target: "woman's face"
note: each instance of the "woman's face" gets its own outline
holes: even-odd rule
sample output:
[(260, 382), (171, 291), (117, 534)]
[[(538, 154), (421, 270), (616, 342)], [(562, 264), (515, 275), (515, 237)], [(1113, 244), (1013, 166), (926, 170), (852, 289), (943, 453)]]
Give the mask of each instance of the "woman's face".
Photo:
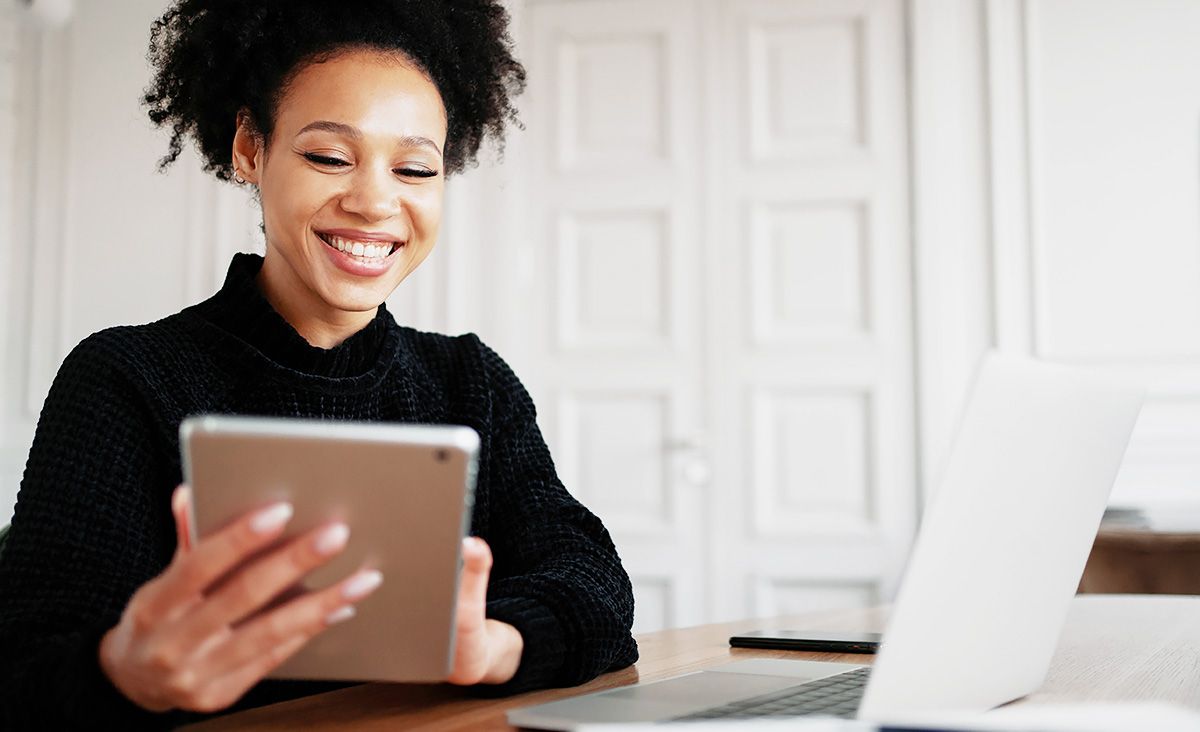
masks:
[(241, 177), (259, 186), (267, 243), (266, 261), (260, 279), (271, 301), (290, 321), (314, 319), (333, 324), (364, 320), (425, 259), (436, 241), (441, 215), (444, 189), (443, 155), (446, 133), (445, 110), (438, 90), (425, 75), (400, 58), (356, 49), (304, 67), (295, 77), (278, 105), (274, 127), (265, 155), (248, 129), (240, 124), (233, 155)]

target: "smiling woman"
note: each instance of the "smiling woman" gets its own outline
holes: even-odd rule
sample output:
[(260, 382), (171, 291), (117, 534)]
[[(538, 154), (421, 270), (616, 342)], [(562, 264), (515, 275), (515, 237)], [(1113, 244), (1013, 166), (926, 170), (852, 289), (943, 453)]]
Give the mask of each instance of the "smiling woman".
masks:
[(482, 0), (337, 2), (310, 0), (180, 0), (152, 29), (150, 59), (157, 75), (145, 97), (152, 121), (173, 131), (165, 167), (190, 139), (217, 178), (254, 188), (262, 209), (266, 256), (235, 255), (222, 288), (210, 298), (151, 324), (104, 329), (76, 345), (59, 370), (40, 416), (0, 568), (0, 728), (168, 727), (206, 713), (258, 705), (332, 687), (262, 679), (324, 628), (354, 619), (354, 606), (388, 578), (364, 568), (329, 587), (277, 603), (277, 598), (352, 542), (353, 527), (332, 521), (268, 552), (294, 513), (288, 504), (266, 506), (200, 541), (187, 533), (188, 489), (180, 484), (178, 426), (189, 414), (216, 413), (469, 425), (481, 436), (480, 466), (456, 614), (457, 645), (449, 682), (498, 693), (577, 683), (636, 661), (631, 587), (607, 530), (562, 486), (538, 428), (531, 398), (506, 363), (472, 334), (452, 338), (398, 326), (383, 302), (423, 261), (437, 241), (446, 177), (472, 164), (485, 137), (500, 142), (525, 74), (511, 55), (506, 13), (499, 3)]

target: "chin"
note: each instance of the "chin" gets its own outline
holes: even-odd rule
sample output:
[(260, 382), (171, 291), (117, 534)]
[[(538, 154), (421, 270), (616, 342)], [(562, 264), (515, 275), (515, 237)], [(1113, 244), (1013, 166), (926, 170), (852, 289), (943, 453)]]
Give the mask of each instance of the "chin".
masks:
[(335, 287), (330, 291), (322, 292), (322, 299), (332, 308), (343, 311), (359, 313), (371, 311), (384, 302), (389, 293), (375, 292), (365, 292), (351, 288)]

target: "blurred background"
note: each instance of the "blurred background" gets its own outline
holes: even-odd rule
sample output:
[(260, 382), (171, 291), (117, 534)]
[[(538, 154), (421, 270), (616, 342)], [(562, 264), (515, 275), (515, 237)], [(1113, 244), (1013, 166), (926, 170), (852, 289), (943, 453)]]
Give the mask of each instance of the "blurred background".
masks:
[[(505, 152), (448, 183), (443, 235), (432, 256), (388, 301), (400, 323), (447, 333), (474, 331), (509, 360), (531, 390), (563, 480), (609, 527), (636, 585), (637, 630), (879, 603), (894, 593), (922, 508), (930, 498), (978, 357), (988, 348), (1129, 375), (1147, 383), (1151, 394), (1127, 455), (1084, 589), (1200, 592), (1200, 105), (1200, 0), (510, 0), (517, 50), (529, 73), (520, 130), (511, 131)], [(167, 143), (141, 109), (149, 28), (167, 0), (0, 0), (0, 524), (9, 520), (41, 404), (62, 358), (81, 338), (107, 326), (153, 321), (207, 297), (220, 286), (232, 252), (262, 250), (256, 209), (248, 194), (204, 176), (190, 150), (166, 175), (155, 171)]]

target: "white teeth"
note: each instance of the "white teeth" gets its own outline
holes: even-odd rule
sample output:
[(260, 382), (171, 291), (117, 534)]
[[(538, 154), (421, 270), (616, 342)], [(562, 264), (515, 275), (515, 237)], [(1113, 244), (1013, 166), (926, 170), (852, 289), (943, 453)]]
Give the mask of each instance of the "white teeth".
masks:
[(393, 244), (389, 243), (369, 243), (350, 240), (331, 235), (326, 235), (326, 241), (332, 246), (340, 251), (364, 258), (385, 258), (391, 254)]

